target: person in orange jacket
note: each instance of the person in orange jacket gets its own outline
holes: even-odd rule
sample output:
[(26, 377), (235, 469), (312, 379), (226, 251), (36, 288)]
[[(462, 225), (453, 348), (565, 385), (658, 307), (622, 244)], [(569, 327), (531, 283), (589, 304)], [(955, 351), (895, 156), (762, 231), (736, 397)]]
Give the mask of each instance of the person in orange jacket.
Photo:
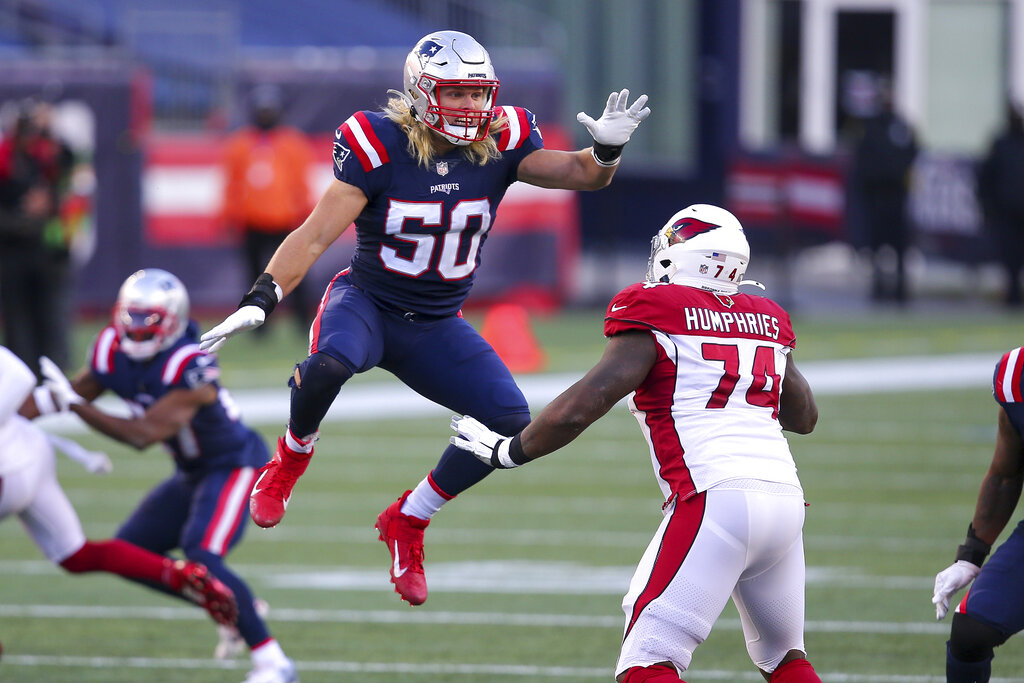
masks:
[[(279, 88), (271, 83), (254, 88), (251, 99), (252, 122), (229, 136), (224, 157), (225, 185), (223, 203), (224, 218), (229, 227), (243, 234), (243, 252), (247, 268), (253, 280), (259, 276), (268, 260), (288, 234), (304, 220), (312, 208), (309, 178), (313, 157), (310, 143), (303, 132), (281, 123), (282, 100)], [(304, 334), (312, 319), (311, 300), (306, 286), (301, 285), (291, 296), (296, 320)]]

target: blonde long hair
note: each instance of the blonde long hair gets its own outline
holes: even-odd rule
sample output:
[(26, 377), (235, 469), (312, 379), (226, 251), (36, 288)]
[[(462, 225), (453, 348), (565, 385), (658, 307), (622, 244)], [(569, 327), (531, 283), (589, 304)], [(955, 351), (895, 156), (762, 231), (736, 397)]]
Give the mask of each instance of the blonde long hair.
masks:
[[(411, 156), (415, 157), (419, 166), (429, 169), (430, 165), (437, 153), (435, 143), (438, 139), (435, 132), (414, 117), (411, 108), (403, 96), (395, 91), (390, 91), (397, 93), (389, 99), (382, 111), (387, 118), (402, 128), (408, 139), (407, 149)], [(501, 155), (494, 136), (500, 133), (508, 127), (508, 121), (504, 114), (499, 113), (491, 124), (488, 136), (484, 139), (458, 148), (470, 163), (482, 166), (491, 161), (498, 159)]]

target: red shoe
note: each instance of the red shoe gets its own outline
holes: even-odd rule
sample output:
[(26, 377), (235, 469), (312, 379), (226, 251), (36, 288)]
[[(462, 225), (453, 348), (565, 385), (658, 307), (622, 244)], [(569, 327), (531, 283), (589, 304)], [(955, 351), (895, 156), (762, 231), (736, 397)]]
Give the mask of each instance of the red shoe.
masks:
[(180, 560), (174, 563), (176, 577), (172, 584), (183, 596), (205, 609), (216, 622), (223, 625), (235, 625), (238, 614), (237, 605), (232, 590), (211, 574), (205, 565), (196, 562)]
[(397, 501), (389, 506), (378, 516), (375, 527), (379, 532), (379, 539), (387, 545), (392, 557), (391, 581), (395, 586), (395, 591), (406, 601), (415, 606), (424, 603), (427, 598), (427, 589), (423, 565), (424, 556), (423, 543), (424, 529), (429, 525), (429, 520), (424, 520), (400, 513), (401, 507), (411, 491), (406, 491)]
[(253, 488), (250, 498), (249, 508), (252, 519), (259, 526), (265, 528), (274, 527), (282, 520), (296, 482), (308, 466), (311, 456), (301, 457), (307, 454), (297, 454), (288, 448), (283, 438), (279, 438), (275, 455), (260, 471), (260, 475)]

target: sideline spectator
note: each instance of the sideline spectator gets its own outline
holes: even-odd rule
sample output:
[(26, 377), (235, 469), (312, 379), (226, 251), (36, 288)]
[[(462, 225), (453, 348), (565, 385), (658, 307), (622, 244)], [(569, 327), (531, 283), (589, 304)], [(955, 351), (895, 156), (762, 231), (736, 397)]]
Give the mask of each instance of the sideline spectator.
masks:
[[(304, 133), (281, 123), (282, 103), (280, 90), (274, 84), (263, 84), (254, 90), (251, 99), (252, 123), (233, 134), (228, 141), (224, 158), (225, 186), (223, 201), (224, 217), (230, 227), (243, 235), (243, 256), (252, 281), (262, 273), (266, 263), (291, 231), (302, 223), (312, 208), (311, 191), (308, 180), (313, 157), (310, 143)], [(308, 285), (301, 281), (293, 291), (290, 301), (298, 325), (304, 336), (313, 318)]]
[[(887, 80), (883, 79), (878, 86), (879, 108), (875, 115), (865, 120), (863, 133), (855, 148), (852, 182), (863, 203), (867, 239), (872, 259), (872, 281), (871, 298), (875, 301), (893, 301), (901, 304), (906, 302), (908, 296), (906, 278), (905, 257), (910, 241), (910, 231), (907, 218), (907, 201), (910, 184), (910, 172), (918, 150), (914, 130), (906, 120), (894, 110), (891, 88)], [(895, 264), (887, 263), (894, 257)]]
[(1006, 273), (1006, 287), (1004, 301), (1008, 306), (1019, 307), (1022, 303), (1020, 272), (1024, 264), (1024, 118), (1019, 107), (1008, 101), (1006, 109), (1006, 127), (994, 138), (988, 153), (978, 168), (977, 196), (984, 213), (986, 227), (991, 234), (998, 257)]
[(32, 100), (18, 102), (12, 127), (0, 141), (0, 307), (5, 345), (39, 376), (38, 358), (40, 354), (50, 357), (62, 367), (66, 367), (69, 360), (70, 315), (68, 310), (70, 278), (69, 241), (61, 224), (61, 207), (74, 165), (74, 157), (70, 147), (54, 136), (50, 128), (50, 105)]

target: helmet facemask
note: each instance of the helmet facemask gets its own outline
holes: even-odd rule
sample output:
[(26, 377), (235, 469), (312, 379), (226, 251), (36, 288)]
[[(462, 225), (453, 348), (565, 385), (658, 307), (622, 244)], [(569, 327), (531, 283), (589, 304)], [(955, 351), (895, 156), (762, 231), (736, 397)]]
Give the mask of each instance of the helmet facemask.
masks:
[[(404, 71), (404, 95), (418, 120), (452, 144), (464, 146), (483, 140), (487, 137), (495, 114), (493, 105), (500, 82), (496, 79), (488, 52), (469, 35), (454, 31), (442, 31), (423, 37), (408, 55)], [(439, 103), (442, 90), (449, 87), (466, 88), (484, 88), (487, 94), (482, 109), (444, 107)]]

